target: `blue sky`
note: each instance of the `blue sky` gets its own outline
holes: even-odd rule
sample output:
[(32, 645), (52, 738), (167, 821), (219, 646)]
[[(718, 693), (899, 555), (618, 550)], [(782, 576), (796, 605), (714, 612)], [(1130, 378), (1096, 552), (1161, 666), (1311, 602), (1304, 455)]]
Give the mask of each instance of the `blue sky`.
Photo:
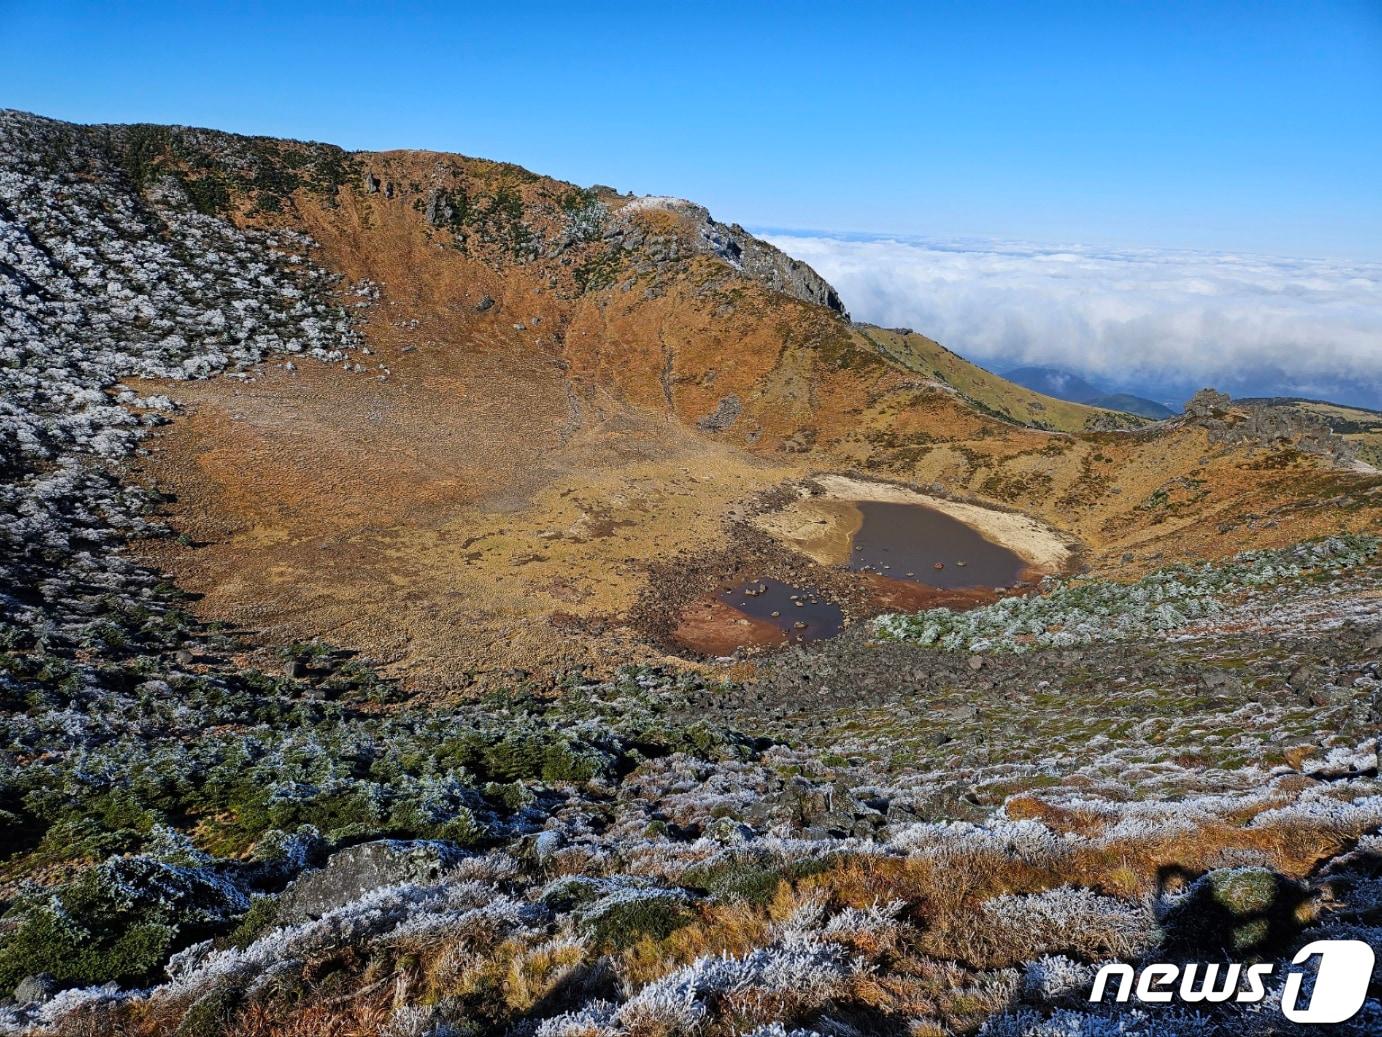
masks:
[(695, 198), (723, 218), (754, 226), (1254, 251), (1291, 255), (1382, 258), (1382, 0), (1328, 2), (798, 4), (355, 4), (73, 3), (0, 0), (0, 104), (71, 120), (183, 122), (241, 131), (322, 139), (355, 148), (424, 147), (510, 160), (572, 181)]

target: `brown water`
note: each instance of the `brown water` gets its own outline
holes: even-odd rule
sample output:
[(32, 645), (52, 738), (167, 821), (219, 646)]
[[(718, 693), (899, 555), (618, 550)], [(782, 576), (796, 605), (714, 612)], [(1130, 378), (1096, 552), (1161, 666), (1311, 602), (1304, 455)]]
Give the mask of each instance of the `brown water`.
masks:
[(772, 579), (762, 579), (732, 585), (719, 593), (720, 600), (753, 619), (765, 621), (785, 633), (789, 640), (805, 642), (834, 636), (842, 630), (844, 617), (841, 608), (810, 589), (800, 588)]
[(989, 541), (967, 525), (943, 513), (921, 505), (893, 502), (862, 501), (857, 503), (864, 521), (853, 539), (849, 567), (854, 570), (877, 573), (890, 579), (908, 580), (938, 588), (985, 587), (1008, 587), (1018, 580), (1026, 562), (1013, 552)]

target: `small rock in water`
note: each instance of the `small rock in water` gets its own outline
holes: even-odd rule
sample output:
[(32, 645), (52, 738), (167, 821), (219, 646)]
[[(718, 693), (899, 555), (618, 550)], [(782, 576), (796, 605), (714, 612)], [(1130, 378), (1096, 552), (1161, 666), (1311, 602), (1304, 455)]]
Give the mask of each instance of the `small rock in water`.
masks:
[(933, 569), (938, 571), (944, 569), (944, 562), (934, 562), (933, 565)]

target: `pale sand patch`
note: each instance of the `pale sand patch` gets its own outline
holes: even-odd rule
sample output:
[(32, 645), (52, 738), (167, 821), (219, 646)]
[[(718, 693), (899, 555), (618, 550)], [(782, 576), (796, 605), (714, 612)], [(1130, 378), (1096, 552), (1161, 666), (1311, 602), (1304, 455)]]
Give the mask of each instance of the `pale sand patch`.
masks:
[(840, 564), (848, 559), (852, 538), (862, 524), (862, 514), (852, 502), (865, 501), (908, 503), (929, 507), (968, 525), (989, 540), (1012, 551), (1034, 568), (1052, 572), (1062, 569), (1074, 553), (1067, 539), (1051, 527), (1024, 514), (1005, 512), (922, 493), (904, 487), (835, 475), (824, 475), (813, 480), (825, 491), (826, 496), (806, 496), (780, 511), (758, 518), (757, 526), (822, 564)]
[(805, 497), (781, 510), (757, 517), (754, 522), (759, 528), (820, 564), (829, 566), (846, 563), (850, 556), (853, 537), (862, 526), (863, 514), (853, 501), (822, 497)]

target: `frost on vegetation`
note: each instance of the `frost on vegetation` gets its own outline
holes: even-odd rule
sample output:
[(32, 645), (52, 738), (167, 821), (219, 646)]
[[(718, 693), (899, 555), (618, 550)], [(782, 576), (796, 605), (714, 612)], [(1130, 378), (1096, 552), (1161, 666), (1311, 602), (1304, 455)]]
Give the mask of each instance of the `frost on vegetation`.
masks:
[[(302, 258), (314, 244), (298, 232), (240, 230), (225, 220), (199, 213), (176, 186), (152, 184), (142, 195), (130, 181), (126, 170), (96, 131), (64, 133), (51, 124), (12, 112), (0, 112), (0, 619), (40, 636), (82, 637), (98, 602), (108, 608), (112, 596), (129, 606), (162, 609), (153, 592), (154, 580), (116, 554), (125, 536), (150, 531), (148, 496), (118, 483), (108, 464), (128, 454), (173, 405), (164, 394), (142, 398), (119, 382), (126, 378), (204, 378), (225, 370), (244, 370), (270, 353), (295, 353), (336, 361), (359, 340), (344, 311), (330, 301), (335, 278)], [(46, 151), (38, 137), (60, 135)]]
[(1073, 960), (1065, 955), (1044, 955), (1025, 964), (1022, 980), (1024, 996), (1030, 1000), (1054, 1004), (1073, 999), (1086, 1000), (1093, 983), (1097, 970), (1095, 966)]
[(974, 924), (981, 937), (978, 942), (988, 956), (1005, 960), (1030, 958), (1057, 952), (1076, 952), (1085, 959), (1134, 959), (1157, 942), (1160, 935), (1146, 906), (1079, 888), (1063, 887), (1027, 895), (1004, 895), (985, 901)]
[(1179, 565), (1160, 570), (1130, 584), (1078, 577), (1064, 581), (1049, 579), (1046, 594), (1008, 598), (963, 613), (940, 607), (913, 614), (886, 614), (873, 623), (877, 636), (955, 651), (986, 652), (1003, 651), (1020, 652), (1041, 647), (1065, 647), (1125, 639), (1179, 629), (1222, 613), (1228, 598), (1312, 576), (1339, 574), (1369, 560), (1377, 550), (1379, 540), (1371, 536), (1351, 534), (1327, 537), (1286, 548), (1245, 552), (1222, 564)]
[[(626, 982), (611, 963), (633, 948), (699, 938), (688, 923), (760, 912), (801, 890), (786, 887), (843, 863), (868, 871), (881, 862), (963, 877), (989, 864), (1049, 875), (1083, 849), (1158, 840), (1202, 826), (1320, 830), (1343, 843), (1382, 823), (1382, 798), (1362, 794), (1367, 752), (1336, 750), (1319, 765), (1330, 781), (1287, 795), (1271, 781), (1249, 796), (1201, 796), (1160, 803), (1118, 803), (1086, 792), (1049, 800), (1086, 818), (1093, 834), (1072, 835), (1033, 820), (909, 824), (864, 803), (897, 798), (894, 787), (841, 785), (806, 751), (770, 746), (687, 714), (689, 702), (715, 690), (703, 675), (635, 667), (601, 682), (574, 677), (555, 703), (524, 697), (389, 711), (358, 708), (377, 683), (362, 668), (325, 698), (305, 695), (306, 682), (227, 666), (176, 662), (176, 648), (226, 648), (176, 609), (174, 593), (118, 553), (127, 536), (152, 531), (150, 498), (121, 485), (110, 467), (174, 407), (167, 395), (141, 396), (120, 379), (242, 373), (271, 352), (341, 362), (356, 338), (301, 235), (242, 231), (189, 205), (177, 184), (130, 185), (94, 136), (65, 158), (30, 168), (12, 137), (23, 117), (0, 112), (0, 702), (0, 754), (17, 765), (0, 772), (0, 836), (19, 832), (60, 865), (99, 860), (64, 883), (21, 890), (0, 927), (0, 996), (38, 968), (67, 988), (42, 1005), (0, 1004), (0, 1032), (61, 1028), (65, 1018), (118, 1019), (121, 1006), (170, 1016), (223, 995), (247, 1003), (307, 984), (308, 962), (427, 963), (445, 991), (479, 990), (448, 1022), (441, 1002), (396, 1007), (386, 1032), (439, 1034), (494, 995), (491, 978), (525, 955), (609, 980), (571, 987), (515, 1023), (517, 1032), (563, 1035), (730, 1032), (776, 1037), (849, 1032), (823, 1015), (915, 947), (922, 930), (901, 900), (838, 909), (813, 899), (730, 954), (685, 955), (647, 983)], [(1026, 959), (1019, 1005), (990, 1023), (991, 1034), (1193, 1033), (1197, 1018), (1072, 1010), (1095, 959), (1143, 955), (1155, 937), (1148, 906), (1076, 888), (989, 897), (966, 917), (984, 935), (948, 958), (906, 962), (998, 1005), (1017, 997), (1019, 970), (961, 963)], [(1172, 569), (1128, 587), (1084, 581), (963, 614), (940, 611), (879, 621), (885, 635), (977, 651), (1136, 635), (1212, 616), (1227, 595), (1354, 566), (1376, 546), (1363, 538), (1331, 538), (1292, 550), (1245, 555), (1226, 566)], [(433, 881), (389, 881), (316, 918), (275, 914), (286, 887), (340, 847), (378, 838), (446, 840), (471, 852)], [(1354, 908), (1337, 911), (1321, 931), (1375, 938), (1379, 886), (1350, 877)], [(582, 194), (567, 207), (569, 237), (586, 241), (609, 222), (602, 202)], [(804, 830), (807, 809), (844, 815), (846, 838)], [(355, 307), (379, 298), (377, 285), (351, 288)], [(1371, 836), (1355, 852), (1378, 853)]]

